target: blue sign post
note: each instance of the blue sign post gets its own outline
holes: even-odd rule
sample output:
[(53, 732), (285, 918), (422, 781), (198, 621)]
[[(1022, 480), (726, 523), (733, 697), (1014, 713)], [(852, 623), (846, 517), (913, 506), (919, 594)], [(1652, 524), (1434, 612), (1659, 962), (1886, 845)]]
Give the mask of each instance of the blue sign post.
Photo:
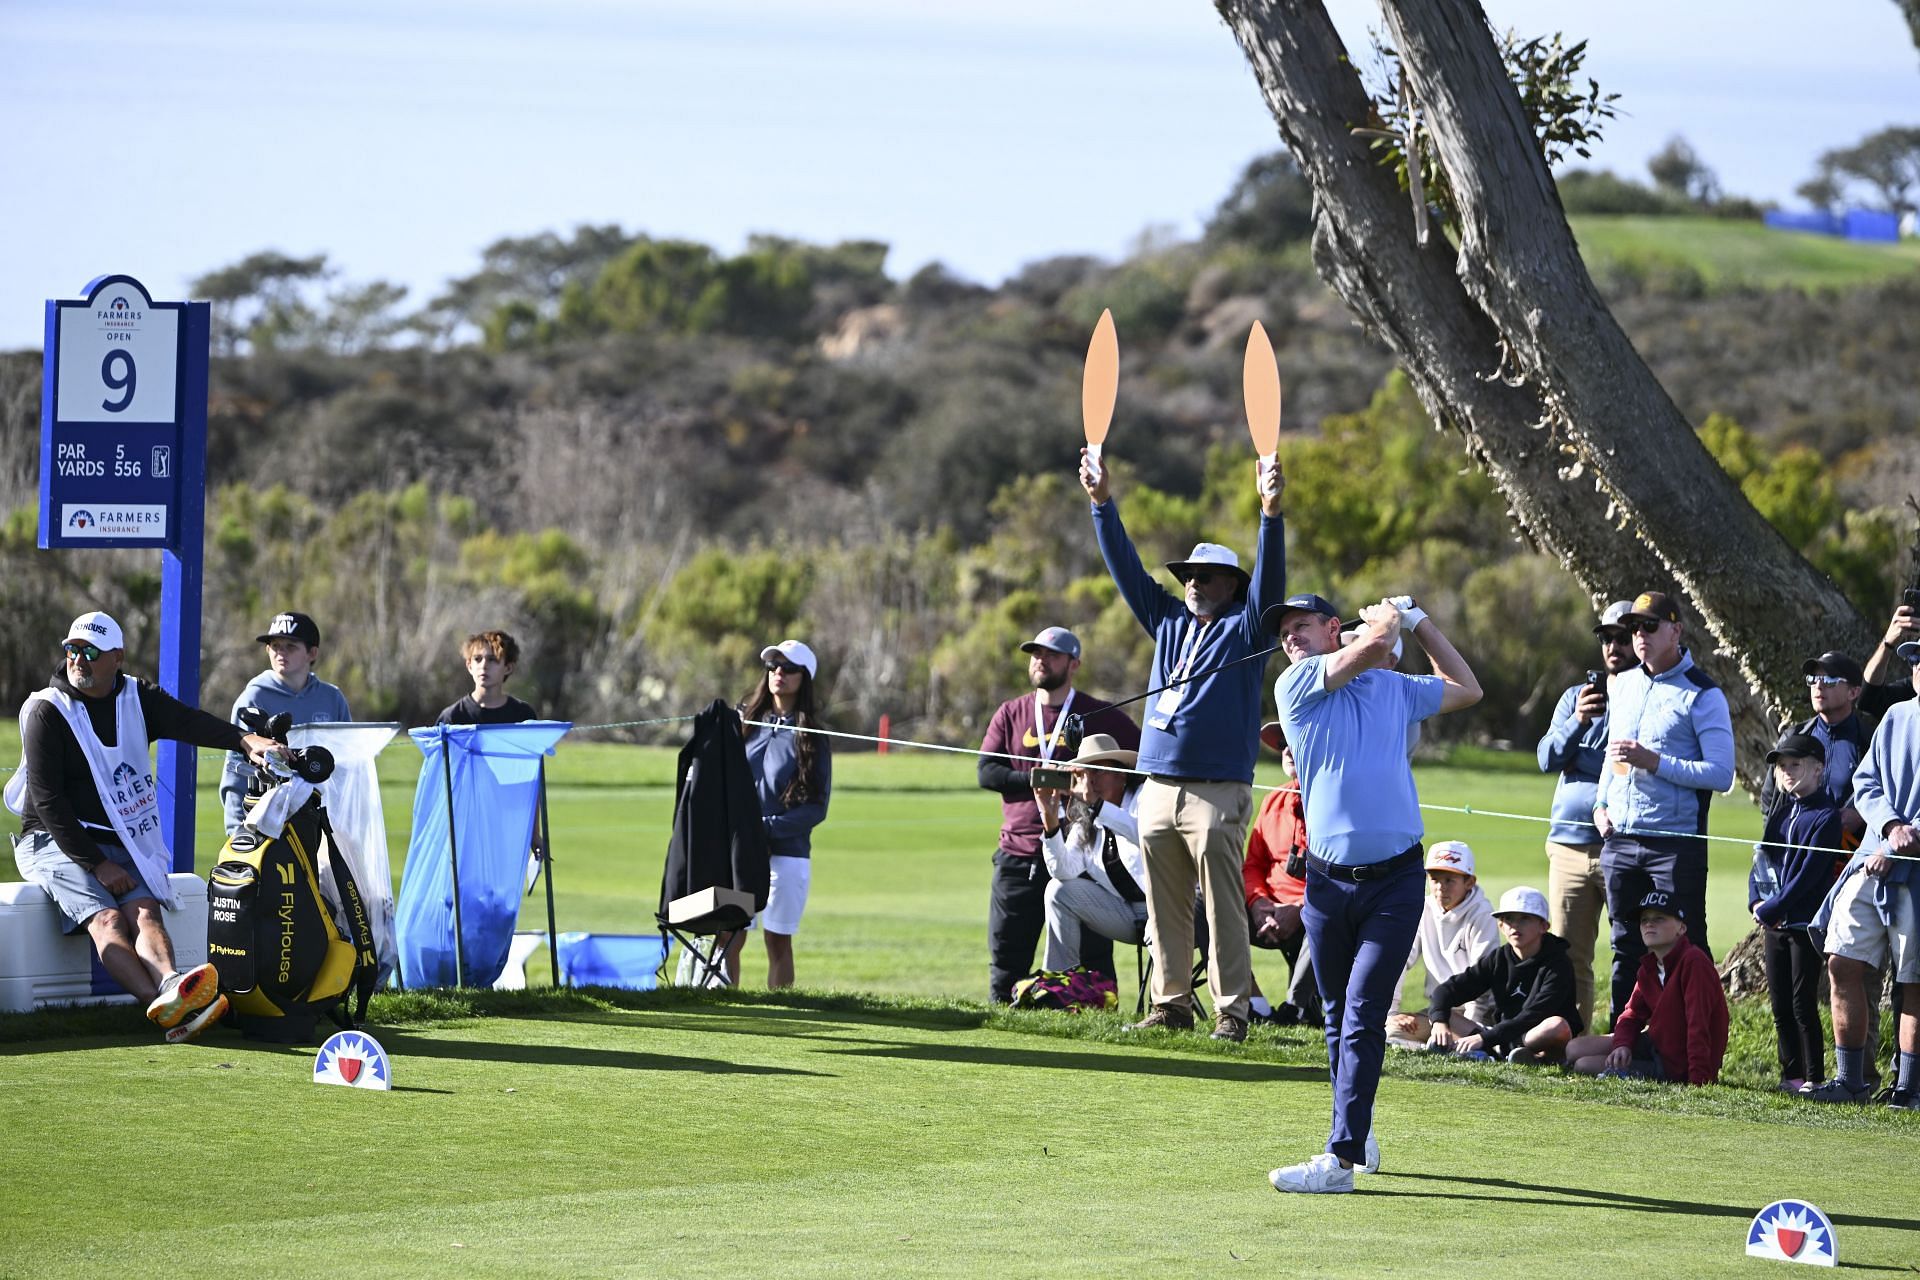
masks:
[[(82, 299), (46, 301), (43, 364), (41, 478), (38, 541), (40, 548), (155, 547), (163, 551), (158, 677), (163, 688), (191, 706), (199, 700), (206, 434), (210, 317), (207, 303), (155, 302), (143, 285), (128, 275), (109, 275), (90, 282)], [(161, 742), (156, 776), (175, 871), (193, 870), (197, 753), (188, 744)]]

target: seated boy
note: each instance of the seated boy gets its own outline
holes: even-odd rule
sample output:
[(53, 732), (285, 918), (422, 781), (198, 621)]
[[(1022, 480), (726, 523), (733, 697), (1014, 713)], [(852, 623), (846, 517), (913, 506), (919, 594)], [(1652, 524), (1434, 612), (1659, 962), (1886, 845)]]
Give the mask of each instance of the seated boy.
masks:
[[(1428, 1048), (1470, 1056), (1504, 1056), (1508, 1061), (1535, 1063), (1559, 1058), (1568, 1044), (1584, 1027), (1584, 1017), (1579, 1009), (1567, 942), (1548, 931), (1548, 905), (1542, 892), (1530, 887), (1517, 887), (1504, 894), (1494, 913), (1505, 941), (1467, 969), (1439, 984), (1430, 1002)], [(1452, 1009), (1481, 994), (1492, 994), (1497, 1022), (1472, 1026), (1464, 1036), (1448, 1022)]]
[(1576, 1072), (1646, 1078), (1703, 1085), (1717, 1080), (1728, 1041), (1728, 1008), (1715, 965), (1705, 952), (1688, 942), (1682, 909), (1667, 893), (1657, 890), (1647, 893), (1639, 903), (1638, 925), (1645, 948), (1630, 997), (1608, 1036), (1581, 1036), (1567, 1047), (1568, 1066)]
[[(353, 718), (342, 690), (313, 674), (320, 655), (321, 636), (315, 620), (303, 613), (290, 611), (277, 614), (256, 641), (267, 647), (268, 667), (246, 685), (234, 702), (230, 719), (240, 725), (240, 712), (251, 705), (271, 715), (288, 713), (295, 724), (350, 722)], [(247, 788), (253, 774), (245, 756), (235, 752), (228, 757), (219, 787), (227, 833), (231, 834), (245, 821)]]
[[(1425, 965), (1425, 997), (1431, 1006), (1438, 987), (1485, 957), (1500, 945), (1492, 907), (1477, 884), (1473, 851), (1464, 841), (1441, 841), (1428, 848), (1424, 861), (1429, 887), (1414, 948), (1402, 976), (1402, 986), (1416, 961)], [(1433, 1022), (1426, 1013), (1408, 1011), (1390, 1015), (1387, 1026), (1389, 1043), (1403, 1049), (1425, 1049)], [(1483, 995), (1462, 1007), (1449, 1007), (1446, 1019), (1453, 1033), (1464, 1037), (1495, 1017), (1494, 1001)]]
[(1262, 725), (1259, 738), (1268, 749), (1278, 753), (1290, 784), (1267, 793), (1250, 831), (1242, 870), (1251, 946), (1279, 951), (1291, 969), (1285, 997), (1278, 1005), (1270, 1005), (1255, 977), (1250, 1001), (1252, 1020), (1277, 1025), (1322, 1025), (1321, 1005), (1300, 915), (1305, 893), (1306, 828), (1295, 762), (1278, 720)]
[(501, 630), (490, 630), (468, 636), (461, 650), (473, 687), (473, 691), (443, 710), (436, 719), (439, 724), (463, 725), (520, 723), (538, 718), (532, 706), (505, 693), (505, 685), (516, 669), (520, 651), (515, 638)]

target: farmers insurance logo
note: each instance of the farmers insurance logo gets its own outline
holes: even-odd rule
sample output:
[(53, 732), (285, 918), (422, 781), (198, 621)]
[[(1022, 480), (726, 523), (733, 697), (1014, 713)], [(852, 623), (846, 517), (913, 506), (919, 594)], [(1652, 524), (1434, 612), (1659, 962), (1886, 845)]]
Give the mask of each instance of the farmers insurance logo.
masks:
[(1753, 1219), (1747, 1239), (1746, 1253), (1751, 1256), (1830, 1267), (1837, 1267), (1837, 1247), (1831, 1222), (1822, 1211), (1805, 1202), (1782, 1200), (1769, 1205)]
[(96, 318), (102, 322), (103, 329), (128, 330), (136, 329), (143, 318), (143, 312), (136, 310), (124, 295), (116, 295), (106, 307), (96, 312)]
[(73, 510), (67, 521), (68, 527), (72, 529), (87, 529), (93, 527), (96, 522), (91, 511), (83, 508)]
[(385, 1050), (370, 1036), (358, 1031), (340, 1031), (331, 1036), (321, 1047), (315, 1061), (314, 1083), (384, 1091), (391, 1090), (390, 1064)]

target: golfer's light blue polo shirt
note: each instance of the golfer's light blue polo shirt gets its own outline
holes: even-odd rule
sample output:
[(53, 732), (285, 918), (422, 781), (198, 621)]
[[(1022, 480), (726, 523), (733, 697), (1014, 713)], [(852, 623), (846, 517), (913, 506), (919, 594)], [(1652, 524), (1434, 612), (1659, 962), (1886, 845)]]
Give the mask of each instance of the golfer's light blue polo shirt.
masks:
[(1331, 693), (1324, 686), (1324, 667), (1330, 655), (1319, 655), (1294, 664), (1275, 681), (1277, 711), (1299, 768), (1310, 852), (1324, 861), (1342, 865), (1362, 865), (1390, 859), (1420, 840), (1424, 830), (1408, 757), (1408, 726), (1439, 712), (1446, 683), (1438, 677), (1409, 675), (1387, 670), (1368, 670)]

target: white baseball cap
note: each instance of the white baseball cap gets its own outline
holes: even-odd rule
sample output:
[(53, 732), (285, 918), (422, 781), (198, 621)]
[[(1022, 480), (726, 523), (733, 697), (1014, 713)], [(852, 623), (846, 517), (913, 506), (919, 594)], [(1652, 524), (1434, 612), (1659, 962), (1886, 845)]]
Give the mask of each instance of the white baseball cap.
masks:
[(124, 649), (124, 639), (121, 627), (111, 616), (100, 610), (79, 615), (70, 625), (66, 640), (90, 643), (102, 651)]
[(1471, 876), (1476, 875), (1474, 855), (1471, 849), (1465, 842), (1454, 840), (1436, 842), (1427, 848), (1424, 861), (1424, 869), (1428, 871), (1449, 871)]
[(802, 667), (812, 679), (817, 677), (817, 659), (810, 647), (803, 642), (789, 639), (763, 649), (760, 655), (762, 662), (782, 661)]
[(1551, 918), (1550, 911), (1545, 895), (1537, 889), (1525, 886), (1518, 886), (1507, 891), (1502, 895), (1493, 914), (1497, 917), (1513, 914), (1531, 914), (1545, 921)]

